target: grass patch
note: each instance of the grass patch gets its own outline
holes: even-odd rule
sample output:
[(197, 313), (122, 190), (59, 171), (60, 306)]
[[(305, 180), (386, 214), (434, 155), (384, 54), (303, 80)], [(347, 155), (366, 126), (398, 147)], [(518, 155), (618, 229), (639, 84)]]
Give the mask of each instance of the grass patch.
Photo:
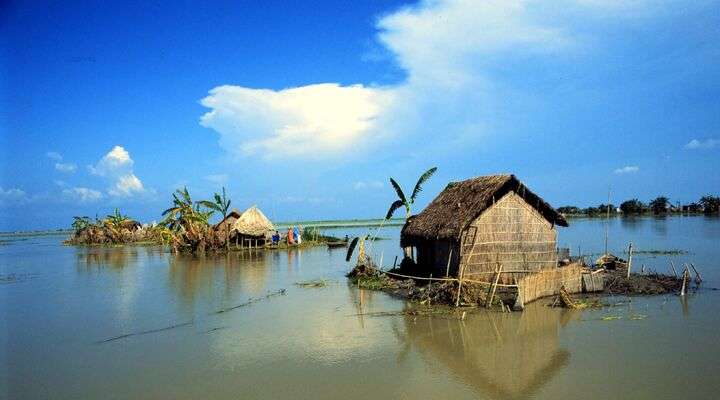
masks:
[(317, 279), (313, 280), (297, 282), (295, 284), (296, 286), (304, 288), (323, 288), (327, 286), (330, 281), (320, 278), (322, 279)]
[(362, 289), (375, 290), (381, 290), (389, 287), (387, 278), (383, 276), (362, 276), (351, 279), (355, 283), (358, 287)]

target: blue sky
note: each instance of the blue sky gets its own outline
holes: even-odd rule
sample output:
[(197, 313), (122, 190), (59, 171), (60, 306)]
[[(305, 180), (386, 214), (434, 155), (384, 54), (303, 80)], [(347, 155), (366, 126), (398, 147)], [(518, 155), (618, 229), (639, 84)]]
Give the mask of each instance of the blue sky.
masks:
[(521, 1), (442, 1), (410, 2), (229, 2), (208, 7), (204, 2), (124, 2), (90, 5), (86, 2), (9, 2), (0, 8), (0, 230), (59, 228), (70, 224), (72, 215), (107, 215), (115, 206), (143, 221), (157, 220), (175, 188), (186, 184), (195, 197), (204, 198), (225, 184), (237, 208), (259, 205), (271, 218), (280, 220), (382, 217), (394, 195), (387, 182), (391, 175), (408, 187), (430, 165), (440, 168), (415, 207), (419, 210), (450, 181), (499, 172), (512, 172), (554, 205), (595, 205), (605, 200), (609, 186), (616, 200), (636, 197), (646, 200), (662, 194), (683, 203), (720, 190), (720, 6), (717, 1), (603, 1), (599, 0)]

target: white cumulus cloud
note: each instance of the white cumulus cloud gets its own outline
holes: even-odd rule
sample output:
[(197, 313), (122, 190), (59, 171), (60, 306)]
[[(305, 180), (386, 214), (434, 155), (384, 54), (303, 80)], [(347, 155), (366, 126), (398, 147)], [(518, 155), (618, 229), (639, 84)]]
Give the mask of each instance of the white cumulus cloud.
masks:
[(107, 192), (110, 196), (127, 198), (135, 195), (145, 193), (146, 189), (140, 179), (135, 175), (133, 170), (134, 162), (129, 153), (123, 146), (116, 145), (94, 165), (88, 166), (89, 171), (93, 174), (103, 177), (110, 181), (111, 185)]
[(527, 0), (424, 0), (415, 5), (399, 9), (377, 20), (378, 41), (405, 73), (405, 79), (397, 84), (377, 86), (322, 83), (279, 90), (259, 89), (229, 85), (215, 87), (200, 103), (210, 109), (201, 118), (201, 124), (219, 133), (221, 146), (228, 152), (238, 157), (254, 155), (270, 159), (281, 156), (316, 158), (332, 157), (343, 158), (366, 147), (384, 145), (387, 138), (413, 135), (414, 143), (425, 143), (442, 137), (444, 143), (462, 143), (492, 132), (491, 122), (497, 119), (497, 111), (507, 107), (504, 88), (492, 78), (508, 61), (523, 62), (586, 48), (585, 41), (592, 33), (574, 17), (599, 15), (626, 18), (648, 12), (658, 2), (653, 0), (610, 1), (592, 0), (559, 0), (551, 6), (544, 2)]
[(618, 168), (614, 170), (615, 175), (616, 174), (624, 174), (635, 173), (639, 171), (639, 167), (637, 166), (623, 166), (625, 167)]
[(62, 194), (66, 199), (75, 201), (84, 202), (94, 202), (99, 200), (103, 198), (102, 192), (93, 189), (82, 187), (74, 187), (72, 188), (67, 188), (62, 190)]
[(59, 153), (54, 151), (50, 151), (45, 154), (51, 160), (55, 161), (54, 166), (55, 170), (66, 173), (74, 173), (77, 169), (77, 165), (73, 163), (63, 163), (63, 156)]
[(112, 187), (108, 191), (109, 195), (120, 197), (129, 197), (138, 194), (143, 193), (145, 189), (142, 183), (138, 177), (131, 173), (126, 175), (120, 176)]
[(720, 146), (720, 140), (711, 138), (703, 140), (693, 139), (684, 146), (684, 148), (690, 150), (707, 149), (711, 149)]
[(94, 165), (89, 166), (88, 169), (92, 174), (100, 176), (111, 176), (125, 173), (131, 169), (134, 163), (130, 156), (129, 152), (124, 147), (116, 145)]
[(201, 124), (220, 133), (220, 142), (225, 149), (238, 156), (256, 154), (269, 158), (285, 155), (329, 155), (335, 152), (344, 152), (364, 141), (374, 141), (380, 133), (376, 121), (380, 113), (392, 103), (392, 94), (387, 90), (372, 88), (361, 85), (343, 86), (332, 83), (327, 83), (280, 90), (254, 89), (235, 86), (221, 86), (212, 90), (209, 96), (202, 100), (201, 104), (212, 109), (201, 117)]

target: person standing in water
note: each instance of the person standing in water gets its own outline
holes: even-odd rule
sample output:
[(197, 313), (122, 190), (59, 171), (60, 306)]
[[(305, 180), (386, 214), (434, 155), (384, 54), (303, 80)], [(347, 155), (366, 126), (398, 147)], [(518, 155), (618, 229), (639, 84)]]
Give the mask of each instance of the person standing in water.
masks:
[(294, 235), (293, 228), (291, 227), (289, 227), (287, 233), (287, 244), (289, 245), (293, 245), (294, 243)]
[(294, 238), (295, 238), (297, 244), (300, 245), (301, 243), (301, 234), (300, 230), (296, 225), (293, 229)]

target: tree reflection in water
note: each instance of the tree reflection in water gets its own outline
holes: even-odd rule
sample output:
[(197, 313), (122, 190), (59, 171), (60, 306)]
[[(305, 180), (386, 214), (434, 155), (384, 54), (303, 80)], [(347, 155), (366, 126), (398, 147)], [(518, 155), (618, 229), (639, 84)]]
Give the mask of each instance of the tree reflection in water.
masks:
[(251, 251), (232, 252), (225, 254), (207, 254), (203, 256), (197, 256), (186, 254), (176, 254), (169, 258), (169, 284), (180, 294), (180, 298), (187, 304), (194, 304), (197, 298), (207, 298), (209, 293), (221, 296), (220, 301), (234, 301), (238, 292), (251, 296), (263, 293), (266, 288), (269, 270), (267, 252), (261, 250)]

